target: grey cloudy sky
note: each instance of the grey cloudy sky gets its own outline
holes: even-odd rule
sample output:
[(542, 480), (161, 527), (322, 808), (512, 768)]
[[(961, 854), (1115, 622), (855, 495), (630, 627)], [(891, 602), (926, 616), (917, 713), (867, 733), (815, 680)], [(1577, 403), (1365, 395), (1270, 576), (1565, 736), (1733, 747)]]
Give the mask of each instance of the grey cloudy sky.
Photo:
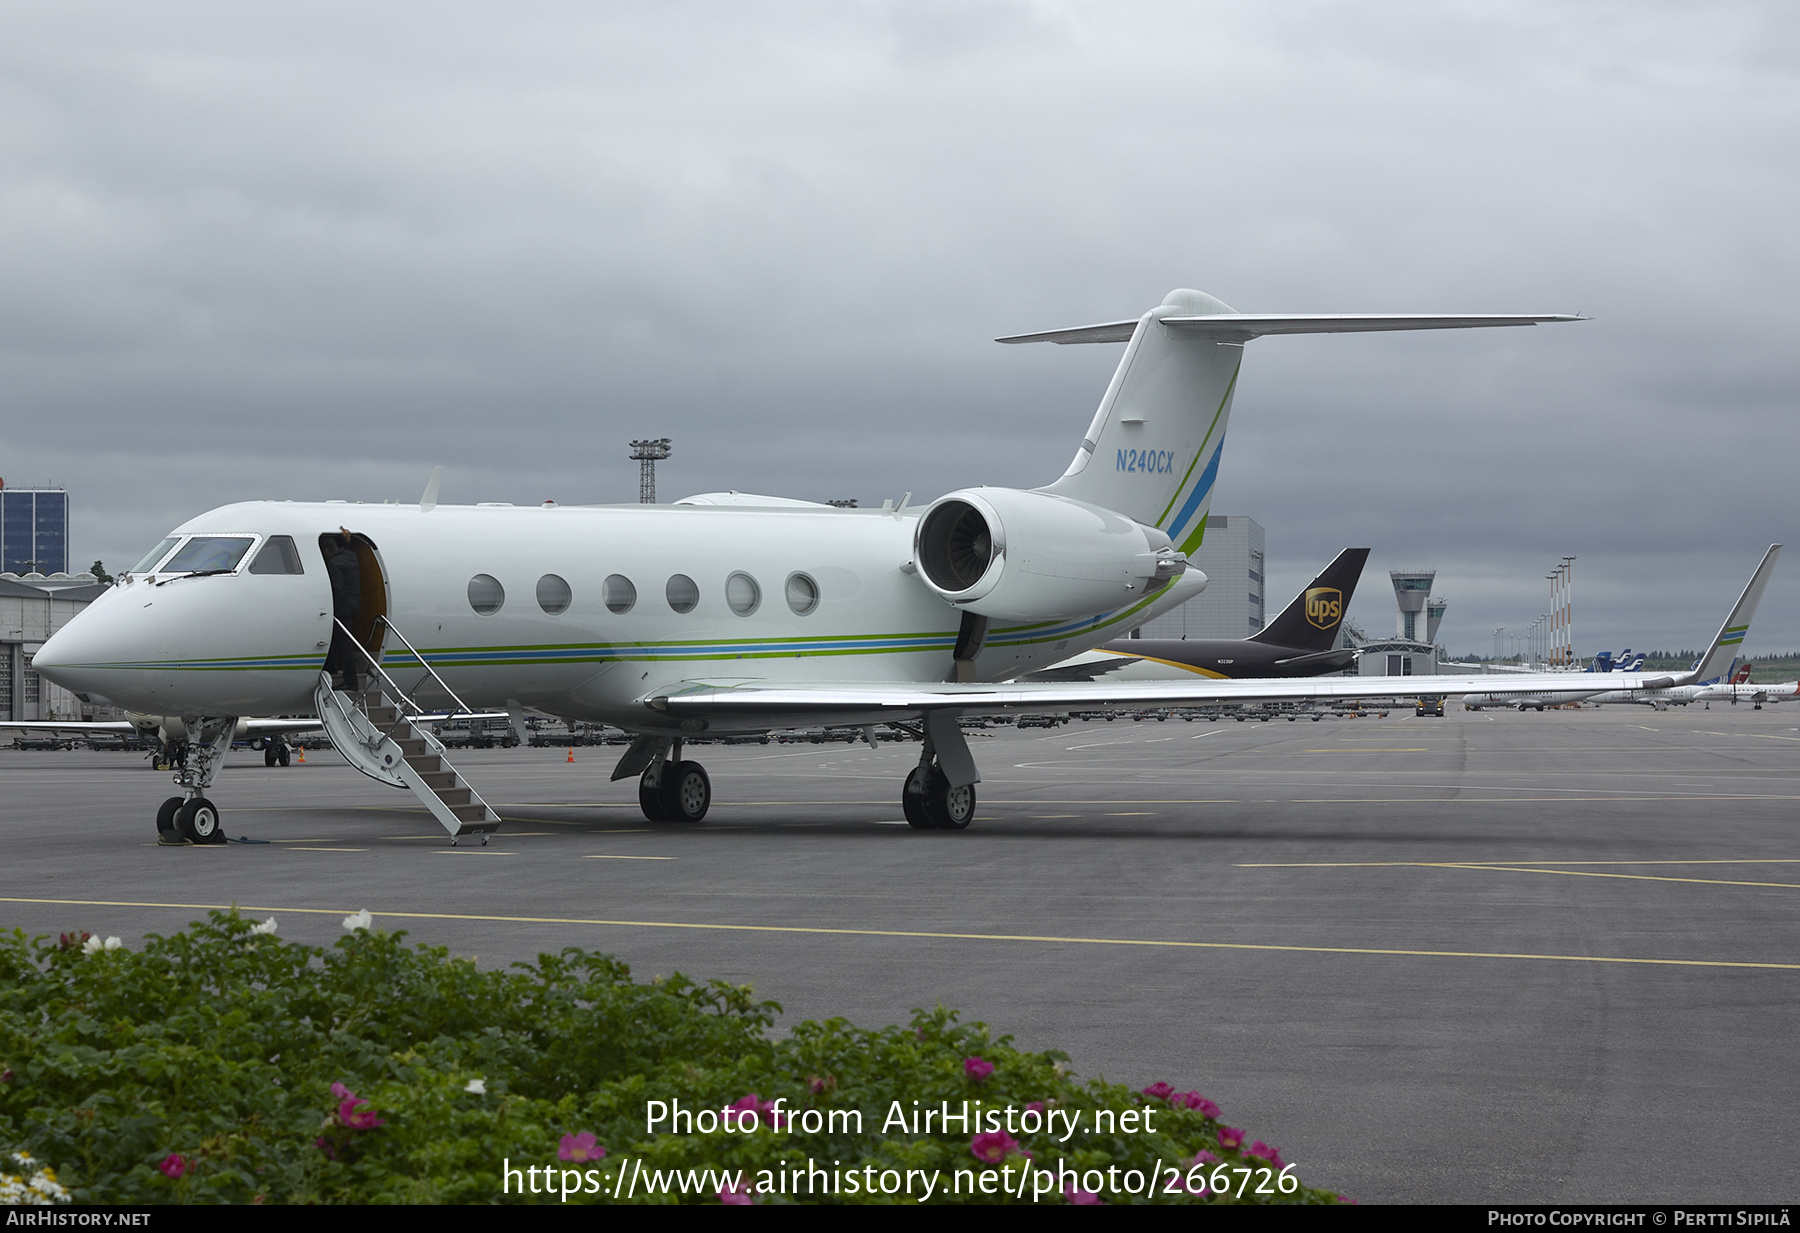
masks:
[[(14, 487), (53, 481), (72, 490), (76, 559), (126, 565), (173, 523), (235, 498), (416, 500), (432, 464), (445, 464), (444, 500), (633, 500), (630, 436), (673, 436), (663, 495), (724, 488), (870, 501), (979, 483), (1037, 485), (1061, 473), (1121, 348), (996, 347), (993, 335), (1137, 315), (1178, 285), (1205, 289), (1245, 312), (1586, 312), (1593, 322), (1535, 330), (1260, 340), (1249, 348), (1214, 510), (1252, 515), (1267, 528), (1272, 600), (1283, 600), (1346, 543), (1375, 549), (1355, 617), (1380, 630), (1392, 620), (1383, 569), (1435, 566), (1453, 650), (1478, 649), (1543, 612), (1556, 559), (1577, 554), (1577, 648), (1698, 645), (1768, 544), (1793, 533), (1800, 430), (1795, 423), (1800, 9), (1772, 4), (1088, 4), (953, 2), (832, 4), (0, 3), (0, 473)], [(1755, 652), (1800, 648), (1800, 559), (1779, 572), (1748, 642)]]

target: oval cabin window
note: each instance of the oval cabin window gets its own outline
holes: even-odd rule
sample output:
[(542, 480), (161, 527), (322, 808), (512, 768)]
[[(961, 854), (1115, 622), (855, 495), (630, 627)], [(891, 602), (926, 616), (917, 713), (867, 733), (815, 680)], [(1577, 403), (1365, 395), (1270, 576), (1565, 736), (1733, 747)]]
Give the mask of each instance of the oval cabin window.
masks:
[(546, 574), (538, 580), (536, 588), (536, 599), (541, 609), (548, 614), (557, 615), (567, 611), (572, 601), (572, 591), (565, 579), (553, 574)]
[(806, 615), (815, 609), (819, 600), (819, 592), (817, 582), (805, 573), (794, 573), (788, 577), (785, 588), (787, 603), (791, 610), (799, 615)]
[(621, 575), (615, 574), (608, 576), (603, 583), (603, 601), (608, 609), (615, 614), (623, 614), (631, 610), (635, 603), (637, 594), (634, 584), (627, 578)]
[(671, 609), (677, 613), (689, 613), (696, 607), (699, 599), (699, 589), (693, 579), (685, 575), (677, 574), (669, 579), (666, 588), (666, 598)]
[(760, 586), (752, 576), (742, 572), (734, 572), (728, 577), (725, 590), (727, 603), (733, 612), (741, 616), (747, 616), (755, 612), (760, 604)]
[(478, 614), (486, 616), (495, 614), (501, 609), (505, 600), (504, 590), (498, 579), (486, 574), (478, 574), (471, 579), (468, 585), (468, 599), (471, 607)]

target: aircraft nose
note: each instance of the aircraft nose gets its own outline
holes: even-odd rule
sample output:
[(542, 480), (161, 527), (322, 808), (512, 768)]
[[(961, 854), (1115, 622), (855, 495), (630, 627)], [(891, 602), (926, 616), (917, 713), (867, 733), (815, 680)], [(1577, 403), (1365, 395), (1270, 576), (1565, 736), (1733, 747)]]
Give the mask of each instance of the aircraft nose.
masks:
[(37, 650), (32, 660), (32, 669), (44, 678), (72, 692), (83, 693), (90, 691), (97, 673), (92, 666), (114, 657), (106, 655), (93, 637), (87, 633), (84, 622), (76, 620), (56, 632)]

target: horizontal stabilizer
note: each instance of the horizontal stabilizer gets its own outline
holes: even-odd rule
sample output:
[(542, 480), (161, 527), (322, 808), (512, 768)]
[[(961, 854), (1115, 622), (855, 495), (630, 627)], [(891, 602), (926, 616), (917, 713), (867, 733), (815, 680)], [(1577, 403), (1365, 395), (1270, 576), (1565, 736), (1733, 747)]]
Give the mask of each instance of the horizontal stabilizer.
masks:
[[(1587, 320), (1581, 316), (1561, 314), (1525, 315), (1424, 315), (1362, 314), (1312, 315), (1229, 313), (1163, 317), (1161, 323), (1187, 333), (1240, 341), (1267, 335), (1371, 332), (1521, 326)], [(998, 338), (997, 342), (1011, 344), (1049, 341), (1062, 345), (1129, 341), (1139, 322), (1127, 321), (1091, 325)]]

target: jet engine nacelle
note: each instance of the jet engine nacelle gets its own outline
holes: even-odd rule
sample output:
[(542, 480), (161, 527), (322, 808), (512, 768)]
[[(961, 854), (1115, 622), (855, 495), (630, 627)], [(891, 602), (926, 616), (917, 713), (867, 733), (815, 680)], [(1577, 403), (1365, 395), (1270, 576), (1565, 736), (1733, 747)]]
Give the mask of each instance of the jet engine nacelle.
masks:
[(984, 487), (955, 491), (936, 500), (919, 519), (914, 540), (914, 564), (927, 585), (956, 606), (986, 617), (1027, 622), (1085, 617), (1105, 612), (1144, 596), (1184, 573), (1188, 563), (1164, 532), (1097, 506), (1040, 492)]

